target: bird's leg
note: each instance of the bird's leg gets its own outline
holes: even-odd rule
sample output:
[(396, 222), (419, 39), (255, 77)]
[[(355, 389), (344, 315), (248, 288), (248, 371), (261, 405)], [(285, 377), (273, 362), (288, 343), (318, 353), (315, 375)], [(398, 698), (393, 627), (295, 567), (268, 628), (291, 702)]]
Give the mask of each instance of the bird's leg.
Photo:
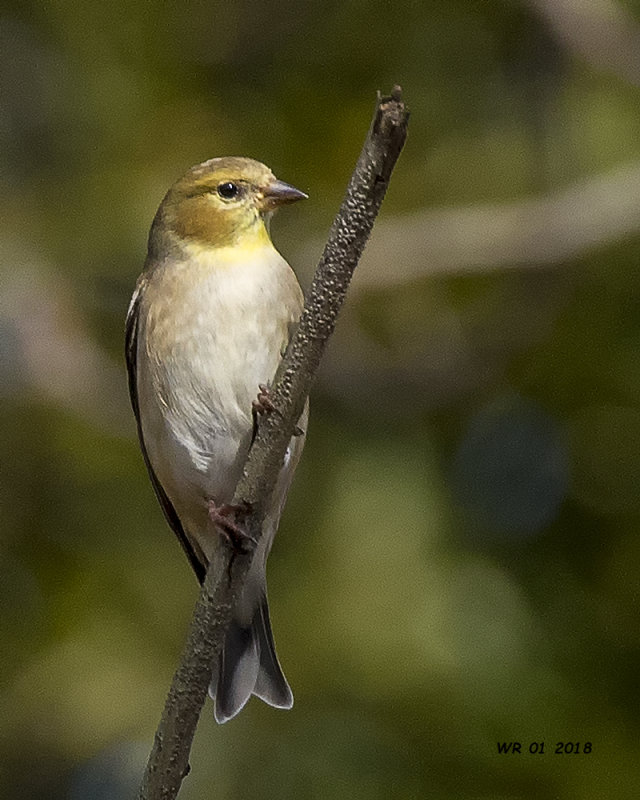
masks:
[(208, 506), (209, 519), (218, 527), (222, 534), (236, 552), (247, 554), (257, 545), (257, 540), (247, 532), (238, 521), (238, 517), (244, 517), (251, 509), (245, 504), (240, 505), (226, 504), (217, 505), (214, 500), (210, 500)]

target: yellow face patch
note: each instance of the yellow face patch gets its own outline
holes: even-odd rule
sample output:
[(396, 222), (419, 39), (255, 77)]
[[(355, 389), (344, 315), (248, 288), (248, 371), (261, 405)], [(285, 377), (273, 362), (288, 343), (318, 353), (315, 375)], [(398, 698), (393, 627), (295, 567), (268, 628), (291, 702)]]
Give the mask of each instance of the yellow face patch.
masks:
[(269, 240), (263, 219), (251, 198), (233, 203), (227, 203), (211, 191), (203, 194), (186, 198), (173, 208), (169, 224), (173, 231), (185, 243), (196, 243), (209, 247), (223, 247), (248, 244), (252, 241), (262, 244)]

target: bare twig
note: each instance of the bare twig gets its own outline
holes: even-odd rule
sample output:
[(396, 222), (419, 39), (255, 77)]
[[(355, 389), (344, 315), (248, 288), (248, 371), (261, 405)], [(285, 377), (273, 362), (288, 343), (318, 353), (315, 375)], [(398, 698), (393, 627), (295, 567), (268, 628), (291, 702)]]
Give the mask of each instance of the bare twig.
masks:
[[(348, 286), (380, 207), (393, 169), (406, 137), (408, 113), (402, 101), (400, 88), (396, 86), (390, 97), (379, 97), (370, 129), (318, 267), (299, 325), (281, 365), (271, 399), (279, 413), (269, 414), (261, 424), (234, 496), (233, 504), (247, 504), (251, 511), (243, 522), (248, 534), (257, 540), (287, 447), (301, 413), (326, 344), (332, 332)], [(139, 800), (169, 800), (175, 797), (188, 770), (189, 754), (197, 723), (230, 619), (233, 606), (241, 590), (253, 555), (239, 555), (221, 546), (211, 563), (196, 606), (186, 645), (168, 695), (138, 796)]]

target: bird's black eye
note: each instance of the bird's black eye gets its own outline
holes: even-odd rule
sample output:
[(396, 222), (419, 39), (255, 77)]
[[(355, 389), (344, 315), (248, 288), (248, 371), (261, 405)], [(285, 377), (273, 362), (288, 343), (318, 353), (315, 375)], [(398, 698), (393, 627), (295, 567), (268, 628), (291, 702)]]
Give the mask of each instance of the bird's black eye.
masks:
[(221, 198), (227, 200), (231, 200), (237, 198), (240, 192), (240, 190), (237, 184), (233, 182), (227, 181), (222, 183), (217, 186), (217, 192)]

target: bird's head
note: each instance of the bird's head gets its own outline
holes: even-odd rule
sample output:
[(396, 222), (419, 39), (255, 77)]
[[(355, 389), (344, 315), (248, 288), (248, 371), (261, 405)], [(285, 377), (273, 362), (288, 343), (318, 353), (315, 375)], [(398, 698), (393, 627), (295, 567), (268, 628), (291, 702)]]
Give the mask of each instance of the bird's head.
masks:
[(262, 245), (269, 242), (268, 225), (271, 215), (278, 207), (308, 197), (303, 192), (277, 179), (265, 165), (252, 159), (237, 157), (223, 157), (209, 160), (193, 167), (170, 188), (159, 209), (151, 231), (149, 246), (157, 251), (173, 246), (218, 247)]

